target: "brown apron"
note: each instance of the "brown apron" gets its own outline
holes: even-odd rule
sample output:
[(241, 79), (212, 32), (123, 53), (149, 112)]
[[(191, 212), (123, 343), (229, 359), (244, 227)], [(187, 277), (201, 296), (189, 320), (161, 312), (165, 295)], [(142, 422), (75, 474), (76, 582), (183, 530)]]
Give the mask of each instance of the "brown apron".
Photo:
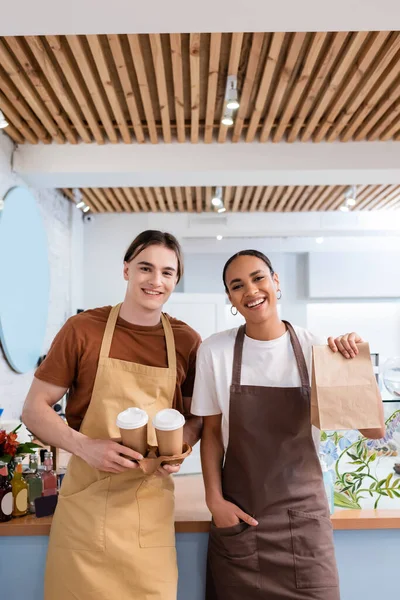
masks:
[(222, 484), (224, 497), (255, 518), (260, 525), (254, 527), (243, 523), (227, 528), (218, 528), (212, 523), (209, 541), (206, 600), (339, 600), (338, 578), (334, 551), (332, 527), (322, 477), (322, 473), (312, 437), (310, 418), (310, 390), (308, 372), (301, 346), (291, 325), (286, 323), (301, 379), (301, 388), (283, 388), (240, 385), (245, 326), (240, 327), (235, 342), (232, 383), (230, 393), (229, 440), (222, 475)]
[[(45, 600), (176, 600), (177, 580), (174, 522), (174, 488), (172, 479), (144, 475), (140, 469), (114, 474), (96, 470), (77, 456), (72, 456), (64, 479), (51, 529), (45, 581)], [(130, 406), (138, 406), (149, 414), (148, 443), (156, 445), (155, 432), (151, 425), (152, 417), (160, 410), (172, 406), (176, 383), (176, 357), (173, 333), (168, 319), (162, 315), (168, 358), (168, 368), (151, 367), (108, 357), (120, 308), (120, 304), (111, 309), (103, 338), (92, 397), (80, 431), (91, 438), (107, 439), (120, 437), (116, 422), (117, 414)]]

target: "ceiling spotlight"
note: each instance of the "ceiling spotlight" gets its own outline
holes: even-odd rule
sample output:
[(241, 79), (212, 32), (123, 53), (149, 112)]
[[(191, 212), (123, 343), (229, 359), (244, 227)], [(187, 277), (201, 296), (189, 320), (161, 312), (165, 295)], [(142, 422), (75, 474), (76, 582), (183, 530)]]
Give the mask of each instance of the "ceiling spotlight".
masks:
[(217, 235), (216, 238), (219, 242), (220, 241), (223, 239), (223, 236), (221, 235)]
[(219, 197), (216, 196), (212, 198), (211, 202), (214, 207), (220, 207), (223, 203), (222, 199)]
[(222, 119), (222, 124), (226, 126), (232, 126), (234, 122), (233, 119), (232, 114), (232, 110), (228, 108), (226, 108)]
[(217, 207), (215, 208), (221, 207), (223, 206), (223, 202), (222, 195), (223, 194), (221, 186), (217, 186), (215, 189), (215, 193), (211, 201), (212, 206)]
[(324, 238), (322, 237), (317, 237), (315, 241), (317, 242), (315, 243), (322, 244), (324, 242)]
[(81, 201), (76, 204), (76, 208), (78, 208), (79, 209), (84, 207), (85, 206), (85, 202)]
[(348, 207), (352, 207), (355, 206), (357, 197), (357, 186), (353, 185), (348, 188), (347, 189), (345, 193), (345, 203)]
[(0, 129), (2, 129), (6, 128), (9, 124), (4, 115), (2, 111), (0, 109)]
[(87, 207), (83, 208), (83, 212), (85, 213), (89, 211), (90, 209), (90, 207), (89, 206), (85, 206)]
[(226, 209), (223, 205), (222, 207), (218, 208), (217, 212), (221, 214), (222, 213), (226, 212)]
[(226, 100), (226, 105), (228, 109), (233, 110), (237, 110), (239, 107), (238, 95), (237, 90), (237, 80), (236, 76), (232, 75), (227, 77), (226, 92), (225, 98)]
[(350, 209), (348, 208), (350, 207), (345, 204), (340, 207), (340, 211), (345, 212), (349, 212)]

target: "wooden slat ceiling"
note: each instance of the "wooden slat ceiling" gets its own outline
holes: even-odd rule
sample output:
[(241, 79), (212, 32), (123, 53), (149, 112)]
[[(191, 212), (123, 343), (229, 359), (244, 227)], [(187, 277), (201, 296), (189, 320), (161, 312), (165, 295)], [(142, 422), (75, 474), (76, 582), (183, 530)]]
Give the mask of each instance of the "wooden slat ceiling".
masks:
[[(153, 188), (81, 188), (82, 199), (90, 208), (92, 213), (119, 212), (209, 212), (214, 211), (211, 201), (214, 189), (210, 187), (157, 187)], [(347, 186), (246, 186), (222, 188), (224, 204), (228, 212), (295, 212), (318, 211), (337, 211), (344, 203)], [(357, 204), (349, 210), (393, 210), (400, 209), (400, 185), (366, 185), (357, 187)], [(72, 189), (61, 189), (64, 195), (75, 203), (76, 193)]]
[[(0, 107), (11, 125), (4, 131), (17, 143), (130, 143), (240, 141), (297, 141), (400, 140), (400, 32), (379, 32), (257, 33), (174, 34), (0, 37)], [(229, 128), (221, 124), (227, 75), (237, 75), (240, 104), (233, 127)]]

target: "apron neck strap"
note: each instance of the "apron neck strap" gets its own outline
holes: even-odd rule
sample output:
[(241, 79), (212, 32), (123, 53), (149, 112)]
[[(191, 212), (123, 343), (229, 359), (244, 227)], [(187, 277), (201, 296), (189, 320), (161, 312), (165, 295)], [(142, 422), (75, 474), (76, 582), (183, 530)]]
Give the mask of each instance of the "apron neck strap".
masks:
[[(283, 321), (285, 324), (289, 333), (300, 376), (302, 387), (309, 387), (309, 375), (303, 352), (297, 336), (291, 324), (287, 321)], [(245, 333), (245, 325), (240, 325), (235, 341), (232, 376), (232, 385), (241, 386), (241, 373), (243, 349)]]
[(308, 370), (302, 349), (300, 343), (292, 325), (288, 321), (283, 321), (287, 327), (290, 337), (298, 368), (301, 380), (302, 387), (309, 387), (310, 383)]
[[(111, 310), (107, 322), (102, 342), (100, 353), (100, 357), (104, 358), (108, 358), (110, 353), (111, 345), (114, 332), (120, 309), (122, 302), (111, 308)], [(161, 316), (161, 320), (164, 331), (168, 361), (168, 368), (176, 373), (177, 366), (175, 344), (173, 332), (169, 319), (162, 313)]]
[(167, 353), (168, 361), (168, 368), (176, 373), (177, 365), (176, 356), (175, 343), (174, 336), (171, 324), (169, 320), (163, 312), (161, 315), (161, 321), (163, 326), (166, 344)]
[(100, 357), (104, 358), (108, 358), (109, 356), (112, 340), (114, 332), (120, 309), (122, 303), (120, 303), (111, 308), (111, 310), (107, 322), (102, 342), (100, 353)]

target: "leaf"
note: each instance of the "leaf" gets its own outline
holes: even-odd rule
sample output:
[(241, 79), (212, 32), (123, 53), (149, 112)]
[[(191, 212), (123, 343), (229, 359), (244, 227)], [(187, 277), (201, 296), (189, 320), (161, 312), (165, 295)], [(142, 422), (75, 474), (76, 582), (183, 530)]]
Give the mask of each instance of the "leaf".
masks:
[(326, 433), (327, 432), (321, 432), (321, 441), (324, 442), (326, 441), (328, 437)]
[(395, 496), (395, 497), (400, 498), (400, 493), (398, 491), (392, 490), (392, 491)]
[(361, 508), (359, 504), (355, 501), (351, 500), (349, 497), (342, 493), (335, 491), (334, 494), (334, 505), (338, 507), (344, 508), (355, 509), (359, 509)]
[(18, 430), (22, 427), (22, 423), (21, 423), (11, 432), (14, 433), (18, 432)]
[(372, 462), (376, 460), (377, 454), (375, 453), (371, 455), (368, 461), (368, 463)]
[(349, 452), (347, 452), (347, 455), (353, 460), (358, 460), (358, 456), (355, 455)]

